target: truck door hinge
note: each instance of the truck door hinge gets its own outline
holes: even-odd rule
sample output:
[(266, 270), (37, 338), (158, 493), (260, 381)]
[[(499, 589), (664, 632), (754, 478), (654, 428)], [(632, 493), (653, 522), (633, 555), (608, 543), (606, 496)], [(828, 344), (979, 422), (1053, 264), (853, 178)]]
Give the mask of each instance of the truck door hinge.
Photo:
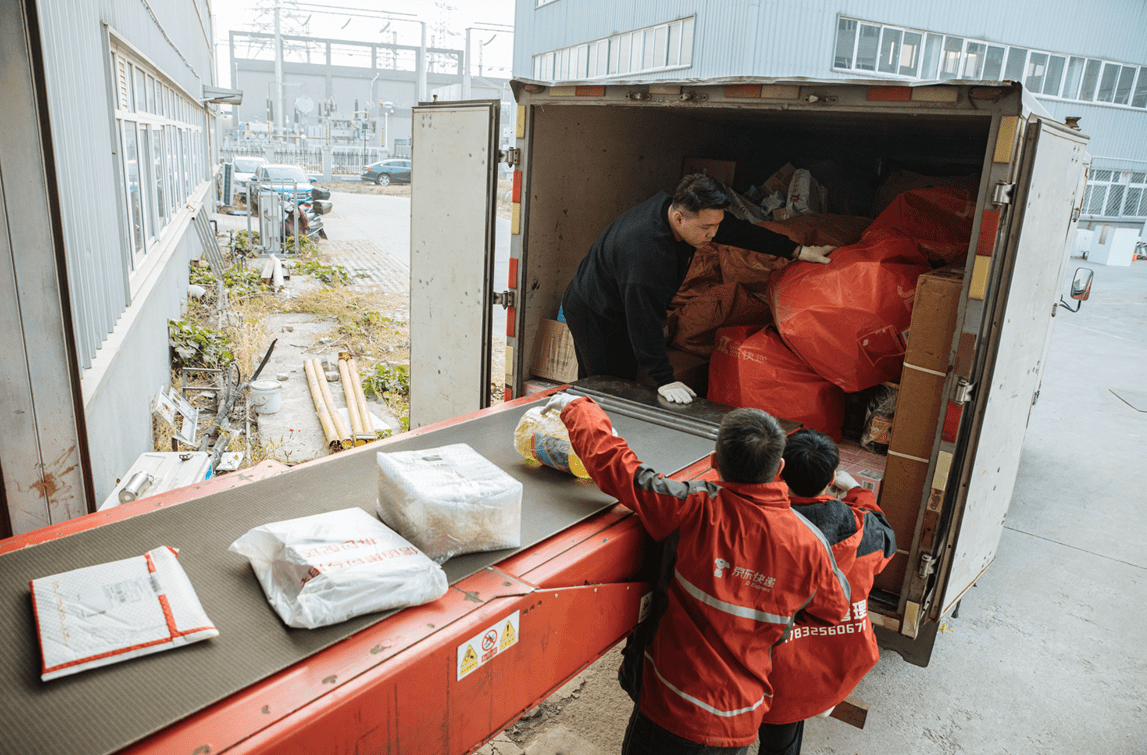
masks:
[(508, 166), (512, 167), (521, 163), (521, 153), (519, 148), (509, 148), (508, 150), (499, 150), (499, 162), (505, 162)]
[(968, 382), (965, 378), (960, 378), (956, 386), (952, 402), (958, 406), (962, 406), (972, 399), (972, 394), (976, 384)]
[(998, 205), (1006, 205), (1012, 203), (1012, 195), (1015, 185), (1014, 183), (998, 182), (993, 189), (992, 202)]
[(1071, 221), (1075, 222), (1079, 220), (1081, 213), (1081, 207), (1073, 207), (1071, 217)]
[(515, 306), (516, 296), (516, 292), (512, 290), (493, 293), (493, 305), (501, 305), (505, 309)]
[(918, 574), (921, 579), (926, 579), (934, 571), (935, 565), (935, 559), (930, 553), (925, 553), (920, 555), (920, 561), (918, 569)]

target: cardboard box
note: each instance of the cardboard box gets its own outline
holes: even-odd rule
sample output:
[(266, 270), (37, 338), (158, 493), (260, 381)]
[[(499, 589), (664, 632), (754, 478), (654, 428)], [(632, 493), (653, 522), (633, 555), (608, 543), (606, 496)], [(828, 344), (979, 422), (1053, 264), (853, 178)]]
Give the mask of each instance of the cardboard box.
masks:
[(840, 458), (838, 469), (847, 472), (854, 477), (861, 486), (871, 491), (879, 498), (886, 464), (886, 456), (866, 451), (857, 444), (850, 441), (846, 441), (838, 445)]
[(692, 157), (685, 157), (683, 165), (683, 176), (695, 173), (705, 173), (715, 178), (730, 187), (733, 185), (736, 165), (735, 161), (716, 160)]
[(578, 379), (578, 368), (572, 336), (566, 324), (555, 320), (543, 320), (538, 330), (530, 370), (533, 375), (568, 384)]
[(787, 197), (791, 182), (796, 169), (791, 163), (786, 163), (762, 184), (762, 190), (766, 196), (779, 191)]

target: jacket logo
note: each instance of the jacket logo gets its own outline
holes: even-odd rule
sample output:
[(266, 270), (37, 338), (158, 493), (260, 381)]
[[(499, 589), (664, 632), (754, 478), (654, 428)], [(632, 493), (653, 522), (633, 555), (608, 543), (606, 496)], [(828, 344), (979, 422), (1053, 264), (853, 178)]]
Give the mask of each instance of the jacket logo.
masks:
[(717, 558), (714, 562), (716, 566), (714, 573), (714, 577), (724, 577), (724, 569), (731, 567), (730, 563), (723, 559)]
[(715, 567), (714, 576), (719, 578), (724, 577), (726, 569), (732, 568), (732, 578), (741, 579), (747, 584), (759, 590), (770, 591), (776, 582), (776, 578), (742, 567), (734, 567), (724, 559), (719, 558), (714, 560)]

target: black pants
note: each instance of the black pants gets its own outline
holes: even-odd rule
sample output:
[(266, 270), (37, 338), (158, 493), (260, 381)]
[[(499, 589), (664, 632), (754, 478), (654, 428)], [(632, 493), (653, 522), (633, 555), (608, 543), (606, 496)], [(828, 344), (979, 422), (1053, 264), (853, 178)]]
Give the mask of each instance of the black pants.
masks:
[(743, 755), (749, 747), (719, 747), (701, 744), (679, 737), (659, 726), (648, 718), (635, 707), (625, 733), (622, 748), (622, 755)]
[(567, 289), (562, 301), (562, 309), (573, 340), (578, 364), (578, 379), (594, 375), (608, 375), (631, 380), (637, 376), (638, 366), (624, 319), (617, 321), (603, 317), (587, 305), (572, 291), (572, 285)]
[(802, 746), (804, 720), (788, 724), (761, 724), (758, 734), (759, 740), (759, 746), (758, 755), (799, 755)]

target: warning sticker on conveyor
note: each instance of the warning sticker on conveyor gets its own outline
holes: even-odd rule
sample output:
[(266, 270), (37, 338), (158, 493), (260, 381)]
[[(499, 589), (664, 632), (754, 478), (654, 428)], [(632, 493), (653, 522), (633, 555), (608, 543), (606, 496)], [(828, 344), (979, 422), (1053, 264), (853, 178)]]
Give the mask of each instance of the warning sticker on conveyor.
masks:
[(458, 680), (462, 679), (518, 642), (519, 634), (519, 612), (516, 611), (462, 643), (457, 647)]

